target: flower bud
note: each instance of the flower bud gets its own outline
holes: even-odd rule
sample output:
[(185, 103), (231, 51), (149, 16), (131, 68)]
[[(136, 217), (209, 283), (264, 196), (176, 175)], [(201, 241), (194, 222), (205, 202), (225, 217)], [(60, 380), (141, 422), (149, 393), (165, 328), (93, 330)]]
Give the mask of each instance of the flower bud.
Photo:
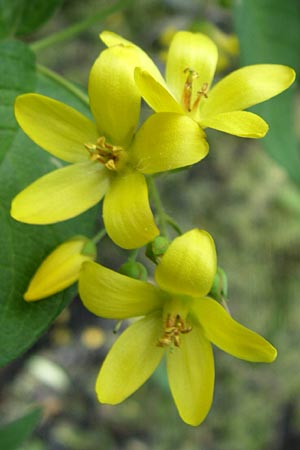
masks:
[(147, 270), (145, 266), (139, 262), (129, 260), (129, 261), (126, 262), (120, 267), (119, 272), (124, 275), (128, 276), (132, 278), (144, 281), (148, 280), (147, 279)]
[(227, 300), (228, 296), (228, 283), (227, 276), (223, 269), (222, 270), (219, 266), (216, 272), (211, 290), (209, 294), (211, 296), (216, 300), (220, 302), (224, 301), (222, 300)]
[(162, 236), (157, 236), (154, 240), (147, 245), (146, 250), (146, 256), (150, 259), (155, 263), (157, 264), (158, 260), (159, 257), (163, 256), (170, 244), (170, 242), (166, 237)]
[(70, 286), (78, 279), (81, 266), (83, 262), (96, 259), (96, 245), (90, 240), (83, 236), (76, 236), (59, 245), (54, 251), (50, 253), (38, 268), (30, 282), (27, 290), (24, 295), (25, 301), (34, 301), (42, 299), (61, 291)]

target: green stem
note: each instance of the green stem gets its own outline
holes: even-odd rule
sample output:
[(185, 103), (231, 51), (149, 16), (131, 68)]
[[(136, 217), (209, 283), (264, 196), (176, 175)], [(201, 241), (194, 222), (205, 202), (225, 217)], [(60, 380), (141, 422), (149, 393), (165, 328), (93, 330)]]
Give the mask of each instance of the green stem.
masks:
[(106, 229), (104, 228), (100, 230), (92, 239), (93, 243), (96, 244), (104, 237), (105, 237), (107, 233), (106, 234)]
[(114, 4), (106, 7), (88, 17), (82, 21), (75, 24), (61, 31), (56, 32), (49, 36), (32, 43), (30, 47), (33, 51), (37, 52), (48, 47), (71, 38), (78, 34), (87, 29), (92, 25), (97, 22), (103, 20), (110, 15), (114, 13), (122, 10), (131, 4), (133, 0), (119, 0)]
[(182, 235), (183, 233), (183, 232), (180, 227), (177, 223), (172, 217), (167, 214), (165, 214), (165, 219), (170, 226), (179, 234), (177, 235)]
[(166, 214), (164, 210), (163, 204), (160, 198), (160, 196), (154, 181), (153, 177), (150, 176), (147, 178), (150, 197), (152, 198), (156, 211), (156, 213), (160, 227), (161, 235), (167, 237), (167, 225)]
[(89, 99), (87, 95), (78, 88), (72, 83), (67, 80), (66, 79), (50, 69), (42, 65), (38, 64), (37, 65), (37, 71), (42, 74), (55, 81), (67, 89), (83, 102), (84, 104), (89, 106)]
[(139, 249), (135, 249), (133, 250), (129, 253), (128, 260), (129, 261), (135, 261), (138, 255), (139, 251)]

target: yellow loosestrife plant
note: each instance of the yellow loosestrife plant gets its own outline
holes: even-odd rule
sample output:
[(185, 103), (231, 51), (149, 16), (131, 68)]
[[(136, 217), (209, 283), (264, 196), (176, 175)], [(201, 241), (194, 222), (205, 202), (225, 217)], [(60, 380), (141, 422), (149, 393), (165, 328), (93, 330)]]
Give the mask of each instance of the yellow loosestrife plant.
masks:
[[(103, 200), (103, 222), (108, 235), (119, 246), (126, 249), (137, 249), (153, 241), (160, 233), (150, 207), (146, 176), (188, 166), (200, 161), (208, 154), (208, 146), (204, 129), (211, 128), (242, 137), (259, 138), (266, 134), (268, 126), (262, 118), (244, 109), (273, 97), (289, 87), (296, 76), (290, 67), (272, 64), (254, 65), (238, 69), (212, 86), (218, 58), (217, 46), (205, 34), (180, 31), (174, 34), (167, 57), (165, 81), (153, 62), (142, 49), (113, 32), (105, 31), (99, 35), (107, 47), (96, 60), (90, 72), (88, 91), (93, 121), (74, 109), (56, 100), (34, 93), (18, 96), (15, 103), (15, 114), (20, 127), (37, 144), (54, 156), (70, 164), (40, 178), (17, 195), (12, 202), (11, 215), (17, 220), (30, 224), (51, 224), (75, 217)], [(158, 254), (149, 257), (157, 264), (154, 274), (156, 285), (118, 273), (94, 262), (95, 256), (87, 251), (88, 238), (76, 237), (58, 246), (43, 262), (33, 277), (24, 296), (28, 302), (47, 297), (66, 288), (79, 278), (79, 292), (84, 305), (97, 316), (114, 319), (135, 319), (114, 343), (101, 368), (96, 385), (96, 390), (100, 403), (118, 404), (133, 393), (149, 378), (165, 355), (171, 392), (181, 418), (188, 424), (196, 426), (204, 420), (211, 408), (214, 386), (214, 364), (212, 344), (238, 358), (256, 362), (272, 362), (276, 357), (276, 349), (262, 337), (236, 322), (212, 294), (216, 291), (217, 256), (213, 239), (205, 230), (193, 229), (177, 237)], [(141, 97), (155, 112), (138, 128)], [(120, 269), (127, 274), (138, 267), (132, 258)], [(141, 274), (135, 270), (135, 278), (146, 278), (146, 270)], [(157, 211), (163, 207), (156, 202)], [(159, 212), (166, 219), (164, 211)]]

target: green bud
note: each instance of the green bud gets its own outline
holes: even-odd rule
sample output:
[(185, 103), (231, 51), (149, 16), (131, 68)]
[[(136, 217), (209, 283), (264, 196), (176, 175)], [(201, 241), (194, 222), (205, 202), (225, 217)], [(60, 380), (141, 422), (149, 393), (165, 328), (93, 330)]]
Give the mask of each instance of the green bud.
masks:
[(121, 265), (121, 266), (119, 270), (120, 273), (129, 277), (140, 280), (145, 281), (147, 281), (148, 273), (147, 275), (147, 270), (144, 265), (139, 262), (135, 261), (130, 261), (130, 260)]
[(209, 294), (210, 295), (218, 301), (221, 302), (228, 299), (228, 283), (227, 276), (223, 269), (219, 267), (218, 266), (215, 276), (211, 290)]
[(147, 245), (146, 250), (146, 256), (150, 259), (156, 264), (157, 264), (158, 260), (159, 257), (163, 256), (170, 244), (170, 242), (166, 237), (162, 236), (158, 236), (151, 242)]

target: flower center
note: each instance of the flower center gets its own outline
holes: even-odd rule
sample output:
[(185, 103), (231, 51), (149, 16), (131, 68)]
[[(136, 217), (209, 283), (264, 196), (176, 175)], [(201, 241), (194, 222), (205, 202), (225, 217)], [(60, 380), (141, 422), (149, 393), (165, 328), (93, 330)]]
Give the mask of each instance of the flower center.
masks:
[(102, 136), (97, 139), (96, 144), (85, 144), (85, 147), (88, 151), (90, 155), (90, 159), (93, 161), (98, 161), (106, 166), (106, 168), (113, 171), (117, 171), (117, 166), (120, 161), (125, 155), (124, 149), (120, 146), (116, 146), (106, 142), (106, 137)]
[(185, 68), (184, 72), (187, 76), (183, 89), (182, 99), (182, 103), (184, 108), (187, 112), (194, 112), (198, 107), (202, 97), (207, 98), (208, 87), (208, 83), (204, 83), (201, 88), (201, 90), (196, 92), (196, 98), (192, 104), (193, 84), (194, 80), (198, 78), (199, 76), (198, 72), (190, 68)]
[(184, 334), (189, 333), (192, 329), (192, 327), (186, 324), (184, 319), (178, 314), (174, 315), (168, 314), (164, 324), (164, 328), (162, 337), (158, 341), (157, 345), (160, 347), (166, 347), (172, 345), (179, 347), (180, 345), (180, 334)]

